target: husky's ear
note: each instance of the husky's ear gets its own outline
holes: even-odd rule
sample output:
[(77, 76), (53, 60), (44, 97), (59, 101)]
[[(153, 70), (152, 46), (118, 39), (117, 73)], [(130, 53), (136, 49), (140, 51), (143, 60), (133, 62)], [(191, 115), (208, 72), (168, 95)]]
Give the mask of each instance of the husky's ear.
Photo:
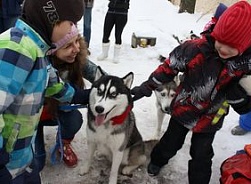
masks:
[(105, 75), (100, 66), (97, 66), (95, 77), (94, 81), (96, 81), (104, 75)]
[(130, 89), (133, 82), (134, 76), (133, 72), (128, 73), (125, 77), (122, 78), (125, 85)]

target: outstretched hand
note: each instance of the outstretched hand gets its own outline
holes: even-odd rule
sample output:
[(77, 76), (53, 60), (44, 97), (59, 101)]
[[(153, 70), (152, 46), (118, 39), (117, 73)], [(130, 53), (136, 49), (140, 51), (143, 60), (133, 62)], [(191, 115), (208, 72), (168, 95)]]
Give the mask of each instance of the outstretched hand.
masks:
[(132, 96), (133, 94), (133, 99), (132, 97), (133, 101), (134, 101), (138, 100), (143, 97), (145, 96), (141, 91), (141, 87), (139, 86), (134, 87), (131, 91)]
[(153, 80), (149, 80), (144, 82), (139, 86), (134, 87), (131, 91), (131, 94), (134, 95), (133, 100), (134, 101), (138, 100), (143, 97), (150, 97), (152, 93), (152, 89), (151, 86), (153, 82), (151, 81)]

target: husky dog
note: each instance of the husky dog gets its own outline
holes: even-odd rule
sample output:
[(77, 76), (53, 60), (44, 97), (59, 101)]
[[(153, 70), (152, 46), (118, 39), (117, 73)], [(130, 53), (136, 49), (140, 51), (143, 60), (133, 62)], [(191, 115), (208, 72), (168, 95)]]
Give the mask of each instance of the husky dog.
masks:
[(176, 93), (177, 85), (178, 85), (176, 81), (177, 80), (175, 80), (168, 83), (160, 85), (157, 88), (154, 92), (155, 92), (156, 99), (157, 117), (157, 126), (156, 131), (154, 137), (155, 139), (159, 139), (161, 131), (161, 127), (165, 116), (165, 114), (169, 114), (171, 113), (170, 108), (171, 103)]
[(125, 175), (131, 175), (132, 171), (142, 165), (146, 162), (145, 149), (142, 138), (136, 126), (134, 114), (131, 110), (133, 105), (130, 89), (132, 84), (134, 75), (132, 72), (128, 73), (125, 77), (121, 78), (109, 75), (105, 75), (99, 66), (96, 73), (95, 81), (92, 85), (89, 102), (88, 113), (88, 120), (86, 129), (87, 133), (88, 153), (88, 157), (85, 164), (80, 171), (81, 175), (88, 173), (93, 159), (94, 153), (98, 148), (102, 148), (102, 152), (112, 163), (109, 180), (109, 184), (116, 184), (120, 167), (123, 165), (121, 172)]

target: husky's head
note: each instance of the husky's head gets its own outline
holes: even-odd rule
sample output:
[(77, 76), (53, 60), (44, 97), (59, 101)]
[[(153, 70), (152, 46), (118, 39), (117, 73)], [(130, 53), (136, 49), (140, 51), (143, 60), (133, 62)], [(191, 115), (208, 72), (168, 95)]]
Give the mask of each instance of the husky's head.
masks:
[(89, 106), (91, 112), (95, 118), (95, 124), (98, 126), (106, 122), (115, 117), (119, 116), (125, 112), (129, 108), (127, 107), (132, 107), (132, 99), (130, 91), (134, 76), (132, 72), (128, 73), (125, 77), (121, 78), (115, 76), (109, 75), (105, 75), (102, 71), (100, 67), (98, 67), (97, 70), (94, 83), (92, 84), (92, 88), (90, 93)]
[(157, 89), (155, 90), (156, 100), (157, 105), (162, 111), (162, 112), (170, 114), (170, 106), (172, 101), (176, 94), (177, 85), (175, 81), (172, 81), (166, 84), (160, 85), (159, 85)]

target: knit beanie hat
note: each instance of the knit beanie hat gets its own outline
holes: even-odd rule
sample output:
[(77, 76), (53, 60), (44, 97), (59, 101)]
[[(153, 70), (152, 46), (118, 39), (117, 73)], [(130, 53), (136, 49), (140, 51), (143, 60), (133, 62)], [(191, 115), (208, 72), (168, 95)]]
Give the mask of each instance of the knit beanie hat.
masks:
[(240, 55), (241, 54), (247, 49), (247, 48), (251, 46), (251, 5), (246, 1), (239, 1), (228, 8), (224, 12), (220, 17), (214, 28), (214, 29), (211, 35), (218, 41), (231, 47), (238, 49)]
[(41, 37), (50, 45), (51, 45), (51, 39), (53, 27), (54, 26), (56, 22), (61, 21), (67, 20), (72, 22), (76, 24), (82, 17), (84, 12), (84, 1), (82, 0), (25, 0), (23, 6), (22, 19), (40, 34)]

